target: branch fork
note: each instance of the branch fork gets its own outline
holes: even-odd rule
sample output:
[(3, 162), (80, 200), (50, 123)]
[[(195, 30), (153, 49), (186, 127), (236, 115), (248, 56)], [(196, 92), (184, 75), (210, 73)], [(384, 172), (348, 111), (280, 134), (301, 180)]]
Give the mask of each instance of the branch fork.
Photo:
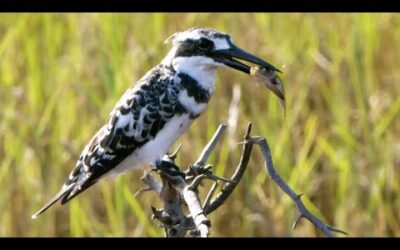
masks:
[[(184, 237), (188, 233), (193, 236), (208, 237), (210, 233), (211, 223), (207, 216), (220, 207), (232, 193), (243, 176), (249, 161), (253, 145), (258, 145), (264, 157), (264, 162), (267, 172), (270, 177), (295, 203), (299, 212), (298, 216), (295, 220), (292, 228), (295, 229), (299, 221), (303, 218), (307, 219), (328, 237), (334, 237), (334, 232), (338, 233), (347, 234), (346, 232), (331, 226), (325, 224), (308, 210), (304, 205), (301, 199), (302, 194), (296, 194), (279, 175), (274, 167), (269, 147), (267, 141), (264, 137), (256, 136), (251, 136), (252, 123), (249, 123), (244, 137), (242, 153), (239, 163), (233, 175), (229, 178), (225, 178), (214, 175), (211, 170), (213, 166), (206, 163), (210, 155), (221, 138), (226, 128), (226, 125), (220, 125), (212, 138), (203, 150), (196, 162), (188, 167), (185, 171), (181, 172), (174, 162), (180, 147), (171, 155), (167, 155), (160, 161), (156, 163), (156, 170), (159, 174), (161, 181), (156, 178), (147, 171), (141, 179), (147, 186), (138, 191), (135, 195), (145, 191), (151, 190), (156, 192), (163, 204), (163, 208), (159, 209), (152, 207), (153, 218), (158, 220), (165, 231), (166, 237)], [(208, 193), (203, 204), (201, 204), (198, 194), (198, 188), (206, 178), (215, 182), (214, 183)], [(219, 182), (225, 182), (217, 196), (215, 194), (219, 186)], [(182, 205), (186, 205), (189, 212), (186, 216), (182, 209)]]

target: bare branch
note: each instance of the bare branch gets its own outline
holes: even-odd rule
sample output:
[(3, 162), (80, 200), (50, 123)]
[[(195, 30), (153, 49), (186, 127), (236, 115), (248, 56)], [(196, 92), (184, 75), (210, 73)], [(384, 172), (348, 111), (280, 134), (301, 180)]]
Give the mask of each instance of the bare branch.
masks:
[(237, 184), (237, 182), (233, 180), (222, 177), (209, 173), (207, 173), (206, 176), (207, 179), (210, 179), (215, 181), (219, 180), (224, 182), (233, 183)]
[(194, 179), (190, 185), (187, 185), (187, 188), (194, 191), (197, 191), (199, 186), (203, 180), (204, 179), (207, 177), (204, 175), (200, 175), (198, 176)]
[(136, 192), (135, 192), (133, 196), (136, 197), (140, 194), (148, 191), (150, 191), (154, 190), (149, 187), (143, 187), (145, 188), (141, 188)]
[(211, 200), (215, 193), (215, 191), (216, 191), (219, 184), (218, 185), (218, 181), (215, 181), (213, 185), (210, 190), (205, 199), (205, 201), (203, 205), (203, 209), (205, 212), (208, 208), (210, 204)]
[(179, 144), (176, 150), (171, 154), (167, 156), (173, 161), (176, 159), (177, 155), (181, 148), (182, 144)]
[(326, 225), (319, 219), (310, 212), (306, 208), (301, 200), (301, 195), (303, 194), (298, 195), (293, 191), (279, 175), (274, 168), (270, 151), (268, 144), (265, 138), (261, 137), (252, 137), (248, 140), (252, 143), (259, 145), (262, 152), (264, 156), (266, 169), (268, 174), (278, 185), (295, 203), (300, 213), (299, 217), (295, 220), (294, 227), (295, 227), (298, 221), (303, 217), (307, 219), (315, 225), (319, 229), (329, 237), (334, 237), (332, 231), (346, 233), (339, 229), (332, 230), (332, 227)]
[(160, 181), (155, 178), (154, 176), (147, 172), (145, 172), (143, 176), (142, 176), (140, 180), (145, 184), (146, 184), (146, 187), (144, 187), (138, 190), (133, 196), (135, 197), (144, 192), (149, 191), (154, 191), (158, 194), (160, 193), (161, 189), (161, 185)]
[[(188, 230), (192, 236), (196, 236), (207, 237), (210, 232), (211, 223), (206, 216), (214, 211), (222, 205), (232, 193), (242, 178), (248, 165), (253, 145), (255, 144), (259, 145), (264, 157), (266, 169), (268, 174), (289, 197), (296, 203), (299, 213), (293, 225), (293, 230), (296, 226), (301, 218), (306, 218), (329, 237), (334, 237), (333, 232), (348, 234), (343, 231), (325, 224), (315, 216), (308, 211), (301, 200), (302, 194), (296, 194), (285, 182), (278, 174), (273, 165), (272, 159), (269, 147), (265, 138), (251, 135), (252, 124), (249, 123), (244, 137), (242, 153), (239, 163), (232, 177), (228, 179), (214, 175), (211, 171), (212, 165), (206, 163), (210, 155), (219, 141), (226, 127), (225, 125), (220, 125), (212, 138), (203, 150), (197, 161), (193, 164), (183, 173), (178, 169), (180, 168), (173, 163), (179, 149), (173, 154), (165, 156), (163, 160), (159, 161), (156, 169), (160, 175), (162, 183), (146, 172), (141, 181), (145, 182), (149, 189), (157, 192), (163, 204), (163, 208), (158, 210), (152, 207), (153, 217), (159, 220), (164, 228), (167, 237), (183, 237)], [(208, 194), (202, 207), (198, 194), (198, 188), (202, 183), (204, 179), (210, 179), (215, 181)], [(225, 182), (220, 192), (213, 198), (218, 186), (220, 180)], [(189, 212), (187, 216), (183, 213), (182, 206), (183, 202), (187, 205)]]
[(194, 165), (197, 166), (204, 166), (210, 155), (214, 149), (216, 145), (219, 141), (223, 134), (226, 128), (226, 125), (224, 124), (220, 124), (216, 132), (214, 134), (212, 138), (209, 142), (205, 147), (197, 160)]
[(301, 215), (300, 213), (295, 220), (292, 226), (292, 230), (294, 230), (297, 226), (299, 222), (303, 217), (302, 213)]
[(227, 198), (228, 198), (235, 188), (240, 181), (247, 167), (249, 161), (252, 148), (252, 143), (247, 142), (249, 137), (250, 137), (252, 125), (253, 124), (249, 123), (244, 137), (245, 141), (243, 147), (241, 158), (237, 168), (231, 178), (232, 182), (226, 183), (219, 194), (211, 201), (210, 205), (205, 208), (205, 213), (208, 214), (212, 213), (215, 210), (224, 203)]
[(220, 124), (213, 136), (206, 146), (204, 148), (202, 152), (195, 163), (189, 166), (189, 168), (185, 171), (186, 177), (186, 181), (190, 181), (191, 180), (196, 176), (200, 174), (208, 172), (211, 167), (211, 165), (209, 165), (205, 166), (206, 162), (208, 159), (210, 155), (221, 138), (226, 128), (226, 124)]
[[(155, 213), (159, 210), (153, 209), (153, 216), (161, 221), (166, 229), (166, 237), (179, 237), (183, 236), (187, 230), (193, 230), (193, 223), (195, 227), (195, 233), (203, 237), (207, 237), (209, 233), (210, 222), (205, 215), (198, 196), (198, 187), (204, 178), (218, 179), (210, 171), (211, 165), (204, 166), (207, 160), (226, 129), (226, 125), (220, 125), (212, 138), (206, 146), (196, 162), (186, 172), (186, 181), (179, 175), (179, 171), (175, 171), (174, 159), (175, 159), (180, 147), (171, 155), (166, 155), (163, 160), (156, 164), (160, 164), (156, 170), (160, 171), (160, 176), (162, 180), (162, 184), (160, 188), (156, 187), (152, 187), (152, 181), (149, 184), (148, 177), (144, 176), (142, 179), (149, 187), (157, 192), (164, 206), (164, 211)], [(181, 197), (183, 197), (183, 201), (187, 204), (192, 220), (188, 221), (181, 208)], [(168, 225), (169, 221), (175, 221), (174, 226)], [(166, 167), (164, 171), (162, 169), (162, 164)], [(174, 171), (170, 172), (172, 166)], [(187, 183), (193, 181), (189, 184)]]
[[(163, 170), (164, 165), (170, 167), (172, 163), (169, 159), (158, 162), (158, 170), (162, 172), (160, 174), (162, 181), (161, 191), (159, 192), (159, 196), (164, 205), (164, 209), (160, 210), (153, 209), (153, 217), (160, 221), (166, 229), (166, 237), (183, 237), (188, 230), (193, 230), (195, 228), (201, 237), (207, 237), (209, 234), (209, 227), (212, 225), (205, 215), (198, 196), (198, 187), (201, 183), (201, 181), (207, 177), (203, 174), (198, 176), (189, 184), (178, 174), (172, 175)], [(182, 197), (187, 206), (192, 220), (188, 222), (186, 217), (183, 212), (181, 206)], [(144, 177), (142, 180), (146, 180)], [(194, 228), (193, 228), (192, 224), (194, 224)]]
[(347, 232), (335, 227), (329, 225), (325, 225), (332, 231), (346, 235), (349, 235)]
[[(209, 233), (209, 228), (211, 224), (208, 218), (206, 217), (204, 212), (200, 204), (200, 201), (197, 192), (197, 186), (195, 191), (194, 189), (195, 187), (195, 183), (191, 183), (193, 184), (185, 187), (182, 194), (190, 212), (191, 216), (192, 217), (197, 229), (200, 233), (201, 238), (202, 237), (208, 237)], [(199, 183), (198, 181), (199, 184), (201, 180), (196, 178), (195, 180), (199, 180)]]
[(154, 190), (158, 195), (161, 191), (161, 182), (154, 177), (154, 176), (147, 172), (146, 171), (142, 177), (141, 176), (141, 181), (145, 184), (152, 190)]

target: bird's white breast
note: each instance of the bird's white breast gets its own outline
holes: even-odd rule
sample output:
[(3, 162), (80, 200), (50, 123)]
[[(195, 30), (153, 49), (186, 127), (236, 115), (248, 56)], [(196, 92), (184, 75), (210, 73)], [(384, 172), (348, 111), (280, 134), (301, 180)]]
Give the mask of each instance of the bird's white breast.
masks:
[(156, 135), (154, 139), (149, 141), (145, 144), (138, 148), (119, 164), (111, 171), (110, 170), (110, 175), (113, 176), (120, 174), (132, 168), (132, 169), (139, 168), (154, 164), (157, 159), (161, 159), (167, 152), (170, 145), (174, 143), (188, 128), (192, 121), (187, 113), (180, 115), (176, 115), (168, 121), (160, 131)]

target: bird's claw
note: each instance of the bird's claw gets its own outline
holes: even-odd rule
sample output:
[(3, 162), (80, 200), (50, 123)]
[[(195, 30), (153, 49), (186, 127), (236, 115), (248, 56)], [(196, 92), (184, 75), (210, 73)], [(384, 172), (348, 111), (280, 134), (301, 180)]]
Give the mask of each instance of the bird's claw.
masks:
[(186, 174), (181, 171), (178, 166), (176, 166), (174, 162), (167, 160), (157, 160), (155, 166), (156, 166), (155, 170), (165, 174), (168, 176), (174, 177), (179, 176), (183, 178), (184, 179), (186, 178)]

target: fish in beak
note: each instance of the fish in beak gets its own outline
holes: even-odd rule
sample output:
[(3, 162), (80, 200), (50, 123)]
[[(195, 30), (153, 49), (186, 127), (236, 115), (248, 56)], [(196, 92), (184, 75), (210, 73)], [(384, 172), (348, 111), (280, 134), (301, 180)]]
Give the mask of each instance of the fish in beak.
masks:
[[(282, 82), (278, 75), (281, 71), (274, 66), (258, 57), (247, 52), (243, 50), (232, 44), (229, 49), (214, 50), (213, 54), (214, 60), (224, 64), (227, 66), (243, 72), (250, 75), (255, 76), (256, 79), (261, 82), (269, 89), (275, 94), (279, 97), (280, 101), (285, 108), (285, 95)], [(237, 59), (252, 63), (258, 65), (255, 67), (251, 67), (237, 60)]]
[(255, 77), (257, 81), (262, 83), (269, 89), (279, 97), (280, 103), (283, 107), (285, 116), (286, 116), (286, 105), (285, 94), (282, 82), (280, 78), (275, 71), (268, 70), (260, 66), (255, 66), (257, 67), (251, 67), (250, 71), (250, 75), (254, 76)]

